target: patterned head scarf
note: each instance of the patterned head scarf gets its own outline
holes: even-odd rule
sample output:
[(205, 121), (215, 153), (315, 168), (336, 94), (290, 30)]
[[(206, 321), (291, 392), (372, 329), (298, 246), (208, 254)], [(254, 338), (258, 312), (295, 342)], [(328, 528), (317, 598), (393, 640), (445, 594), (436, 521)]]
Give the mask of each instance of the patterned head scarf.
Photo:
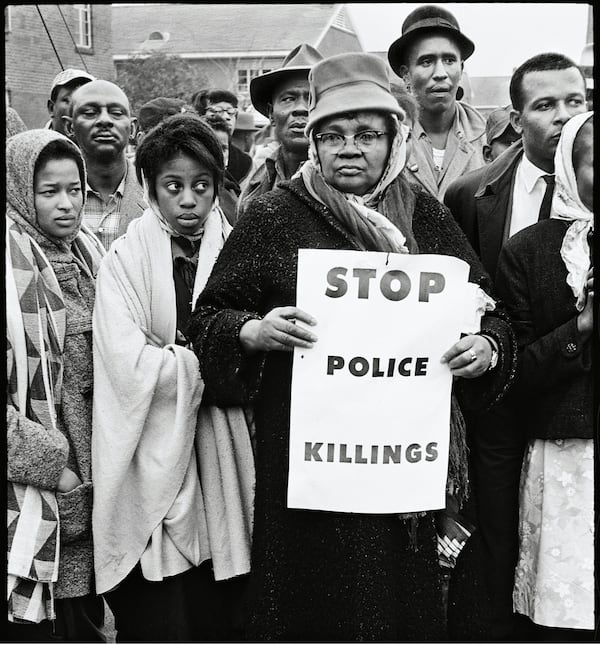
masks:
[(85, 201), (86, 175), (84, 160), (79, 149), (71, 140), (55, 131), (46, 129), (33, 129), (15, 135), (8, 139), (6, 145), (6, 190), (7, 214), (31, 237), (44, 249), (56, 249), (67, 252), (78, 234), (83, 214), (83, 203), (78, 222), (77, 228), (67, 238), (56, 238), (48, 235), (39, 225), (35, 208), (34, 181), (35, 166), (43, 150), (51, 143), (57, 141), (61, 142), (66, 152), (72, 153), (77, 163), (82, 187), (83, 202)]
[(550, 217), (572, 222), (563, 239), (560, 253), (568, 272), (567, 282), (576, 298), (576, 306), (581, 311), (585, 304), (585, 291), (586, 277), (590, 264), (590, 253), (587, 238), (588, 233), (593, 227), (593, 213), (582, 203), (577, 187), (577, 181), (573, 163), (573, 149), (576, 138), (583, 125), (594, 116), (592, 111), (571, 117), (562, 130), (555, 156), (555, 188)]

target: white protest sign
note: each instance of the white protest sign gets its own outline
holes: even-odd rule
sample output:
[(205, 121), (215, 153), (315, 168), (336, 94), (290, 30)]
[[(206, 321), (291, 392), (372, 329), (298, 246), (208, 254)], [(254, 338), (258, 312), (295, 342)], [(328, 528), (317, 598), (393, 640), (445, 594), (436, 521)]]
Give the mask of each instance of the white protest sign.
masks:
[(299, 250), (296, 305), (313, 316), (319, 323), (312, 329), (319, 339), (312, 349), (295, 348), (294, 354), (291, 396), (288, 507), (358, 513), (395, 513), (440, 509), (444, 507), (449, 445), (450, 404), (452, 376), (447, 365), (439, 363), (442, 354), (458, 341), (474, 294), (468, 283), (469, 264), (457, 258), (440, 255), (412, 255), (357, 251)]

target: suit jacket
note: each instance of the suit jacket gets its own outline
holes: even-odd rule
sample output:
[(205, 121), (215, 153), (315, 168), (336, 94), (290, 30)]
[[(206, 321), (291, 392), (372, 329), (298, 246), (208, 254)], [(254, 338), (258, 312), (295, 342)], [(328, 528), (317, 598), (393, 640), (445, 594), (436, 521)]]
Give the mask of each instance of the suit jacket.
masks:
[(488, 274), (494, 279), (499, 255), (502, 247), (506, 221), (511, 209), (511, 202), (516, 168), (523, 154), (522, 142), (520, 139), (490, 164), (456, 179), (449, 187), (445, 194), (444, 201), (479, 256)]
[(548, 219), (524, 229), (512, 237), (503, 248), (498, 265), (496, 292), (504, 302), (517, 337), (519, 353), (516, 383), (513, 389), (522, 406), (520, 413), (527, 438), (542, 439), (591, 438), (593, 433), (592, 336), (584, 342), (577, 329), (577, 312), (573, 292), (566, 282), (567, 270), (560, 254), (562, 240), (570, 223), (562, 220)]
[(147, 207), (146, 201), (144, 200), (142, 188), (137, 180), (134, 160), (127, 158), (127, 164), (128, 168), (125, 183), (120, 209), (121, 217), (119, 224), (118, 237), (125, 233), (130, 222), (134, 219), (141, 216), (144, 211)]
[(456, 117), (448, 136), (445, 158), (446, 166), (439, 178), (433, 168), (433, 159), (431, 151), (429, 138), (417, 120), (411, 133), (412, 145), (405, 169), (405, 173), (409, 181), (418, 184), (426, 189), (441, 202), (448, 187), (456, 179), (468, 172), (484, 166), (483, 149), (485, 142), (485, 119), (476, 109), (464, 103), (456, 102)]

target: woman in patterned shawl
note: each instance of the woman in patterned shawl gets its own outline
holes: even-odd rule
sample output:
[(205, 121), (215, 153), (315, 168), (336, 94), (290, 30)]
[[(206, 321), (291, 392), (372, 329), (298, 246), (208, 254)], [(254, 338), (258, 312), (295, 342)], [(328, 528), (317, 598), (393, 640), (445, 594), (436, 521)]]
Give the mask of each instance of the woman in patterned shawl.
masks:
[(10, 641), (102, 641), (103, 601), (94, 594), (91, 525), (92, 486), (91, 479), (92, 340), (91, 331), (95, 277), (103, 251), (102, 246), (81, 224), (86, 178), (83, 158), (78, 148), (65, 137), (53, 131), (38, 129), (17, 134), (6, 142), (6, 198), (7, 395), (8, 507), (8, 613)]

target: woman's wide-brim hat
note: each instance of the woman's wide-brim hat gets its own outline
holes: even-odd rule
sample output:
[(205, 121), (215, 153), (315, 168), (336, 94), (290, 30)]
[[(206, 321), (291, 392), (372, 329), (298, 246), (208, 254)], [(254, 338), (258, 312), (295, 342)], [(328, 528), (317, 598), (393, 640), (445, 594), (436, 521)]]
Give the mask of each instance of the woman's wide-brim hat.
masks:
[(308, 44), (302, 43), (294, 48), (285, 58), (281, 67), (252, 79), (250, 83), (250, 96), (251, 102), (255, 109), (265, 116), (269, 118), (269, 106), (272, 102), (273, 93), (277, 87), (285, 78), (305, 73), (306, 78), (313, 65), (322, 60), (323, 56), (315, 48)]
[(327, 58), (314, 66), (309, 74), (310, 97), (309, 104), (309, 115), (305, 133), (309, 134), (315, 124), (324, 119), (337, 114), (371, 110), (396, 114), (402, 121), (405, 115), (390, 90), (390, 83), (386, 63), (375, 55), (364, 53), (344, 53)]
[(409, 47), (418, 37), (434, 32), (439, 32), (454, 41), (458, 45), (463, 61), (472, 55), (475, 49), (474, 43), (461, 32), (459, 24), (453, 14), (439, 6), (431, 5), (426, 5), (417, 8), (407, 16), (402, 26), (402, 36), (393, 42), (388, 51), (388, 60), (393, 71), (401, 77), (401, 66), (406, 65)]

